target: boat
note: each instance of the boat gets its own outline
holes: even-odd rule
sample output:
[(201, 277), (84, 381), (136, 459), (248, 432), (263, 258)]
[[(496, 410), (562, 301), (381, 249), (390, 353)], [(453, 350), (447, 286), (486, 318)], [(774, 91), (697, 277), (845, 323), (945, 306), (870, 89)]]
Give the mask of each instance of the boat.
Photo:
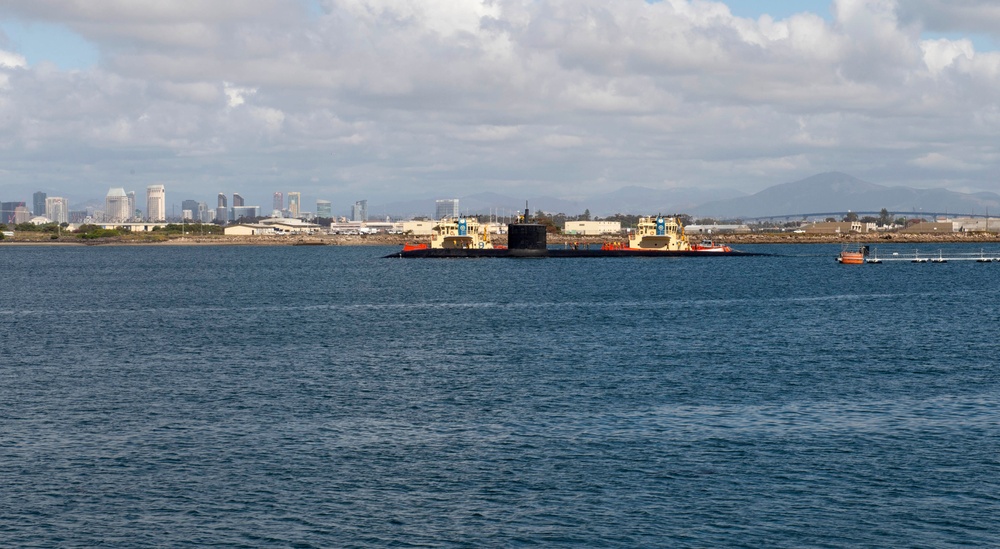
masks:
[(838, 262), (842, 264), (861, 264), (865, 263), (865, 258), (868, 254), (869, 249), (868, 246), (861, 246), (856, 250), (850, 250), (845, 247), (841, 251), (837, 259)]
[(678, 218), (674, 217), (657, 216), (655, 217), (640, 217), (635, 230), (628, 235), (627, 249), (631, 250), (665, 252), (691, 251), (693, 250), (684, 233), (684, 229)]
[(433, 226), (430, 249), (455, 249), (474, 250), (493, 249), (487, 226), (481, 226), (477, 219), (464, 217), (454, 218), (447, 217), (440, 220), (434, 228)]
[(700, 243), (692, 245), (691, 248), (694, 251), (716, 253), (727, 253), (733, 251), (730, 247), (724, 244), (716, 243), (709, 239), (703, 239)]
[(397, 252), (384, 257), (417, 258), (528, 258), (637, 257), (710, 257), (757, 256), (770, 254), (740, 252), (727, 246), (708, 241), (692, 246), (685, 236), (683, 226), (676, 217), (655, 216), (641, 217), (635, 231), (630, 234), (626, 242), (607, 242), (597, 249), (575, 245), (570, 248), (547, 248), (547, 226), (528, 222), (527, 210), (525, 216), (507, 226), (508, 246), (493, 245), (488, 232), (474, 219), (443, 219), (434, 227), (430, 244), (406, 244), (401, 252)]

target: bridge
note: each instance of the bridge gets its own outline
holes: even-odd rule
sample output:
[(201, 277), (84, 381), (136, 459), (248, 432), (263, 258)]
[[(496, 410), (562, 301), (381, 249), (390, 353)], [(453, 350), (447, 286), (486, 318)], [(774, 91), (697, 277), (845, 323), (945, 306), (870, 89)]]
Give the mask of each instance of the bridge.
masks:
[[(804, 218), (822, 218), (833, 217), (839, 220), (849, 214), (856, 214), (859, 218), (868, 216), (877, 217), (881, 215), (881, 211), (860, 211), (848, 210), (850, 211), (827, 212), (792, 214), (787, 214), (768, 216), (740, 218), (745, 222), (756, 221), (775, 221), (780, 220), (791, 221), (800, 220)], [(889, 211), (888, 214), (893, 219), (900, 217), (908, 218), (921, 217), (937, 218), (938, 217), (947, 217), (990, 218), (989, 214), (981, 214), (946, 212), (905, 211)]]

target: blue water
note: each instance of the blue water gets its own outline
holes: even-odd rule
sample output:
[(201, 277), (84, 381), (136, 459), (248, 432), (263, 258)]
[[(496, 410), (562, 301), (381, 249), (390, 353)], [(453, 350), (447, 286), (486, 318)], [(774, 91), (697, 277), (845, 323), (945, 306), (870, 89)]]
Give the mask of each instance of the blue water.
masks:
[(380, 260), (391, 249), (330, 247), (0, 247), (0, 547), (134, 547), (271, 546), (320, 547), (449, 546), (774, 547), (908, 546), (939, 547), (1000, 544), (1000, 337), (1000, 263), (837, 265), (835, 246), (746, 246), (781, 257), (503, 260)]

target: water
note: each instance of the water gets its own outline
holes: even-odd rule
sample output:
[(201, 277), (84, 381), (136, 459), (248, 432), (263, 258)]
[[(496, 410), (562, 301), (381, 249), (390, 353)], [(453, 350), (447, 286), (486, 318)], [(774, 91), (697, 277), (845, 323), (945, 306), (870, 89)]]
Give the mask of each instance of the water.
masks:
[(1000, 540), (1000, 376), (997, 372), (1000, 263), (836, 265), (836, 246), (760, 246), (783, 257), (690, 259), (428, 260), (378, 259), (390, 249), (319, 247), (3, 247), (0, 252), (0, 546), (283, 546), (310, 547), (454, 546), (787, 547), (996, 545)]

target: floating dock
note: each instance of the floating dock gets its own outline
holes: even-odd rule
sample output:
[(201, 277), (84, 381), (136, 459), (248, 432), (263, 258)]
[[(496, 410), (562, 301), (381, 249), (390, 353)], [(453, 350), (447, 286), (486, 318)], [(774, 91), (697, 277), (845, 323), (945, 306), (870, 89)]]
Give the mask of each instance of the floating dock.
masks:
[(876, 249), (872, 249), (869, 256), (865, 258), (865, 263), (880, 264), (886, 262), (935, 263), (970, 261), (984, 263), (1000, 262), (1000, 251), (986, 251), (962, 253), (939, 251), (927, 253), (916, 250), (909, 252), (894, 252), (887, 256), (878, 254)]

